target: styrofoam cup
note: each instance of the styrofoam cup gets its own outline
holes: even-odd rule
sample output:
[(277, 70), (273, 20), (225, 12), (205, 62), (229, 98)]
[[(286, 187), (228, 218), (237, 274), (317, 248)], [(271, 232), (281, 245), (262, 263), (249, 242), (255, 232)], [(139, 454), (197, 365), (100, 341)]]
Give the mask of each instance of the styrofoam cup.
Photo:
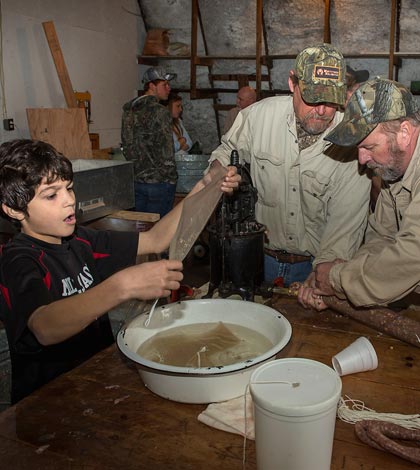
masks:
[(364, 337), (360, 337), (332, 358), (332, 363), (334, 368), (340, 376), (376, 369), (378, 365), (378, 359), (374, 347), (368, 339)]
[(258, 470), (309, 470), (330, 470), (337, 408), (342, 386), (340, 376), (330, 367), (316, 361), (300, 358), (286, 358), (273, 361), (262, 365), (253, 372), (250, 379), (250, 390), (254, 405), (255, 439), (257, 463)]

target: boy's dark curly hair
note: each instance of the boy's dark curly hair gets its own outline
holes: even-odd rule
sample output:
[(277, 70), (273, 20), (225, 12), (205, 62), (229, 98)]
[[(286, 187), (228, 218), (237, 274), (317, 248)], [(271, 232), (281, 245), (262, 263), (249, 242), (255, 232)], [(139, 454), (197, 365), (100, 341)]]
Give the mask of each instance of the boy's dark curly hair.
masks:
[[(30, 201), (34, 198), (36, 189), (45, 177), (48, 184), (58, 180), (73, 181), (73, 171), (71, 162), (51, 145), (45, 142), (22, 139), (17, 139), (0, 144), (0, 202), (15, 210), (21, 211), (27, 215), (27, 207)], [(1, 208), (0, 215), (16, 224), (16, 220), (9, 218)]]

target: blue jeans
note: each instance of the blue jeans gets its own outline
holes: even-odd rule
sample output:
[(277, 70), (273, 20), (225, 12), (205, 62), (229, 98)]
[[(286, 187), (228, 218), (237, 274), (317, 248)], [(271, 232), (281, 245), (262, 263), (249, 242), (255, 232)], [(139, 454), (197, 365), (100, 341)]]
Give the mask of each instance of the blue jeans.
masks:
[(144, 183), (134, 182), (135, 196), (135, 210), (140, 212), (159, 213), (161, 218), (170, 211), (173, 207), (175, 196), (176, 184), (164, 183)]
[(292, 264), (290, 263), (281, 263), (271, 256), (264, 255), (264, 277), (266, 282), (271, 283), (278, 277), (283, 277), (284, 286), (287, 287), (294, 282), (304, 282), (312, 271), (312, 260)]

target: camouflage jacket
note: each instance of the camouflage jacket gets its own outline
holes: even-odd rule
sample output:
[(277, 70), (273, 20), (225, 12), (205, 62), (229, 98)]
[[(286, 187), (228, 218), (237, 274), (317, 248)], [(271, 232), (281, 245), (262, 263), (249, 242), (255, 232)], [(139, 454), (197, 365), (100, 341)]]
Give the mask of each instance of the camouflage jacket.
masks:
[(164, 106), (159, 103), (156, 97), (147, 95), (130, 101), (123, 106), (121, 133), (123, 152), (126, 158), (134, 163), (134, 178), (135, 182), (152, 183), (170, 183), (175, 184), (177, 180), (177, 174), (172, 135), (172, 126), (170, 113)]

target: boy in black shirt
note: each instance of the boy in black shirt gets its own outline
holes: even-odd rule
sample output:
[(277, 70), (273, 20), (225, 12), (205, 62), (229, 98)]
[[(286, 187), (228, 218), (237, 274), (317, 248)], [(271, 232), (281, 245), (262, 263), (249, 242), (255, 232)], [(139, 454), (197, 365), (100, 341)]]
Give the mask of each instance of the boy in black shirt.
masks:
[[(72, 163), (47, 143), (28, 140), (15, 140), (0, 145), (0, 189), (1, 215), (19, 226), (21, 231), (2, 248), (0, 262), (0, 315), (6, 327), (12, 365), (12, 403), (16, 402), (60, 374), (71, 369), (112, 343), (113, 339), (107, 311), (129, 299), (149, 299), (168, 296), (171, 290), (178, 290), (182, 277), (182, 262), (175, 260), (163, 260), (135, 265), (137, 255), (162, 252), (168, 247), (177, 227), (182, 208), (182, 202), (146, 233), (98, 231), (76, 226)], [(230, 167), (221, 189), (229, 193), (238, 185), (239, 175)], [(199, 191), (206, 184), (202, 179), (189, 194)]]

